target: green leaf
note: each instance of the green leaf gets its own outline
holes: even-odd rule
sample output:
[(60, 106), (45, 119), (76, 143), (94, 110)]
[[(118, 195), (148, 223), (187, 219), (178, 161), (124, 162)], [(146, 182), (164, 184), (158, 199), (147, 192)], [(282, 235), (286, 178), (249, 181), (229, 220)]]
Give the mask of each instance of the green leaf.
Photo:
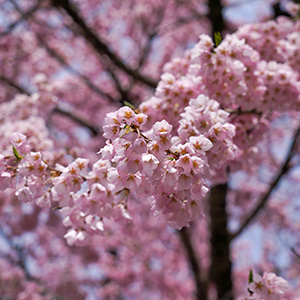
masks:
[(127, 133), (132, 132), (132, 128), (130, 126), (126, 125), (123, 129), (125, 129), (125, 133), (120, 136), (120, 138), (124, 137)]
[(218, 47), (220, 44), (222, 40), (221, 34), (220, 32), (216, 32), (215, 31), (214, 36), (215, 47)]
[(177, 160), (173, 157), (167, 157), (168, 160), (172, 160), (170, 161)]
[(15, 147), (13, 145), (13, 151), (14, 155), (17, 159), (19, 161), (24, 158), (24, 157), (20, 155)]
[(62, 209), (62, 207), (58, 206), (53, 208), (54, 211)]
[(134, 112), (136, 108), (135, 109), (134, 105), (129, 102), (125, 100), (123, 102), (124, 106), (129, 106), (127, 107), (131, 108)]
[(249, 284), (253, 282), (253, 273), (252, 268), (249, 272), (248, 281)]

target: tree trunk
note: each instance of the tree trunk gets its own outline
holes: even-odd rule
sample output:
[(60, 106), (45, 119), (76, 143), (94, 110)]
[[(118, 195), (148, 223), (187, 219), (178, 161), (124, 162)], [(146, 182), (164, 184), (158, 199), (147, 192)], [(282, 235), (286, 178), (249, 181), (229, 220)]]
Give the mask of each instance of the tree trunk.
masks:
[(230, 258), (230, 254), (229, 243), (230, 237), (227, 226), (226, 198), (227, 186), (225, 183), (212, 187), (209, 201), (210, 209), (211, 250), (211, 256), (210, 279), (215, 284), (219, 300), (228, 300), (233, 299), (232, 282), (231, 274), (232, 264)]

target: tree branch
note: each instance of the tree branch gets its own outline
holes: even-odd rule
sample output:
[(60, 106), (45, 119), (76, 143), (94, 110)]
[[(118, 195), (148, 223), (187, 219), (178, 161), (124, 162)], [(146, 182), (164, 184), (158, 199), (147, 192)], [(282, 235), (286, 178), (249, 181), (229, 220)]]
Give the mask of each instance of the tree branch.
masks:
[[(61, 65), (65, 66), (68, 70), (76, 75), (81, 78), (86, 85), (93, 91), (100, 95), (101, 96), (105, 97), (110, 101), (114, 103), (118, 102), (112, 97), (108, 94), (104, 92), (99, 88), (86, 76), (82, 74), (67, 63), (67, 62), (62, 55), (61, 55), (55, 50), (50, 47), (39, 34), (35, 34), (39, 42), (42, 46), (48, 53), (51, 56), (58, 61)], [(26, 14), (21, 10), (17, 4), (13, 2), (16, 9), (21, 15), (22, 15)]]
[(41, 280), (31, 275), (27, 267), (25, 254), (23, 253), (25, 252), (23, 248), (13, 242), (5, 233), (1, 228), (0, 231), (0, 235), (11, 249), (16, 252), (18, 259), (16, 263), (22, 270), (24, 273), (26, 280), (37, 283), (43, 290), (42, 293), (49, 295), (51, 295), (51, 299), (63, 300), (67, 300), (66, 298), (48, 289)]
[(238, 109), (229, 109), (223, 108), (225, 111), (233, 115), (243, 115), (248, 114), (252, 115), (251, 114), (260, 116), (264, 113), (262, 112), (261, 112), (255, 109), (249, 110), (243, 110), (239, 107)]
[(106, 97), (109, 101), (113, 103), (117, 103), (118, 101), (116, 100), (111, 96), (103, 91), (99, 88), (86, 76), (82, 74), (67, 63), (67, 61), (55, 50), (49, 47), (49, 45), (42, 39), (40, 35), (36, 34), (37, 37), (41, 45), (45, 48), (49, 55), (53, 57), (55, 59), (62, 65), (66, 67), (69, 71), (81, 78), (84, 83), (93, 91), (97, 93), (99, 95), (103, 97)]
[(4, 232), (1, 228), (0, 231), (0, 235), (12, 249), (16, 252), (18, 259), (19, 260), (15, 263), (23, 270), (25, 276), (27, 280), (31, 281), (35, 279), (30, 275), (30, 274), (26, 264), (24, 252), (24, 250), (20, 247), (12, 242)]
[[(31, 9), (27, 11), (22, 13), (19, 19), (9, 25), (5, 31), (1, 32), (0, 33), (0, 37), (2, 37), (9, 34), (24, 20), (30, 16), (38, 10), (40, 6), (40, 1), (38, 1), (38, 3), (31, 8)], [(13, 4), (15, 5), (14, 2)]]
[(94, 136), (96, 136), (100, 133), (100, 129), (79, 116), (58, 106), (56, 107), (55, 107), (53, 111), (54, 113), (58, 113), (60, 114), (68, 117), (77, 123), (90, 130)]
[(200, 266), (198, 262), (198, 259), (191, 241), (189, 233), (187, 228), (183, 228), (177, 233), (179, 233), (182, 243), (186, 251), (187, 257), (193, 274), (196, 290), (196, 299), (201, 300), (206, 300), (207, 298), (207, 284), (203, 279), (201, 272)]
[(142, 49), (140, 58), (138, 64), (140, 68), (145, 62), (150, 52), (153, 41), (156, 36), (157, 36), (158, 32), (158, 28), (160, 25), (164, 17), (167, 4), (165, 6), (160, 9), (159, 10), (157, 18), (153, 27), (151, 31), (147, 33), (148, 37), (147, 41), (143, 49)]
[(25, 94), (29, 96), (30, 94), (30, 92), (26, 90), (26, 89), (15, 83), (10, 79), (2, 75), (0, 75), (0, 81), (1, 81), (7, 84), (15, 89), (19, 92), (23, 94)]
[(294, 153), (296, 149), (297, 140), (300, 134), (300, 125), (295, 132), (292, 143), (289, 150), (285, 160), (277, 174), (271, 182), (269, 188), (266, 192), (261, 198), (256, 206), (253, 210), (245, 219), (242, 223), (240, 227), (236, 232), (231, 235), (230, 240), (231, 241), (241, 234), (254, 219), (265, 205), (269, 199), (271, 194), (278, 185), (283, 176), (289, 171), (291, 167), (290, 163)]
[(96, 52), (101, 56), (104, 55), (108, 57), (117, 67), (124, 71), (134, 79), (137, 81), (141, 82), (154, 89), (157, 85), (157, 82), (152, 79), (140, 74), (138, 70), (132, 69), (131, 67), (124, 63), (122, 59), (108, 47), (106, 43), (99, 37), (94, 32), (85, 22), (83, 18), (79, 14), (75, 6), (71, 5), (69, 0), (52, 0), (54, 6), (62, 7), (65, 11), (81, 29), (82, 34), (86, 39), (93, 47)]
[[(96, 126), (92, 124), (88, 121), (74, 113), (70, 111), (68, 111), (58, 106), (53, 110), (54, 113), (58, 113), (66, 116), (82, 126), (88, 128), (92, 133), (92, 134), (96, 136), (100, 133), (100, 129)], [(31, 94), (30, 92), (21, 86), (13, 82), (9, 79), (1, 75), (0, 76), (0, 80), (4, 82), (14, 88), (19, 92), (27, 95), (30, 96)]]
[(291, 251), (299, 260), (300, 258), (300, 256), (299, 251), (298, 253), (294, 247), (291, 247)]

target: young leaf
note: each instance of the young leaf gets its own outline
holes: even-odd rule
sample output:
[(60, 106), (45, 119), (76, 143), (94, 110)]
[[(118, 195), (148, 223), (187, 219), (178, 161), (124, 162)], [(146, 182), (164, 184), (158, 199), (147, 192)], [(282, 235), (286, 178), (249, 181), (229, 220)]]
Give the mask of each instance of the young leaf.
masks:
[(134, 112), (136, 109), (133, 104), (132, 104), (129, 102), (125, 100), (123, 102), (124, 106), (129, 106), (127, 107), (131, 108)]
[(222, 40), (221, 34), (220, 32), (216, 32), (215, 31), (214, 36), (215, 47), (218, 47)]
[(249, 284), (253, 282), (253, 273), (252, 268), (249, 272), (248, 281)]
[(15, 147), (13, 145), (13, 151), (14, 155), (17, 159), (19, 161), (24, 157), (20, 155)]

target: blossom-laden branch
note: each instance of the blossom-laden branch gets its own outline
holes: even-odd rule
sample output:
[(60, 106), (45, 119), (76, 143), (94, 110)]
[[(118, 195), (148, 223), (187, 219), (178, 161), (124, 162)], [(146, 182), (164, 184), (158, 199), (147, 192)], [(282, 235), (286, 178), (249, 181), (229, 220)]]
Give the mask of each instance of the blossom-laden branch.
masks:
[(65, 11), (81, 29), (82, 34), (86, 39), (93, 47), (94, 49), (100, 56), (104, 55), (110, 59), (117, 67), (124, 71), (133, 78), (137, 81), (141, 82), (150, 87), (154, 89), (157, 85), (157, 82), (152, 79), (142, 75), (139, 71), (132, 68), (125, 63), (117, 54), (113, 52), (107, 44), (99, 37), (96, 34), (86, 23), (80, 15), (77, 10), (75, 6), (70, 4), (69, 0), (65, 0), (61, 1), (53, 0), (53, 5), (63, 8)]
[[(110, 95), (106, 93), (103, 91), (98, 87), (86, 76), (82, 74), (77, 70), (70, 65), (68, 63), (60, 53), (54, 49), (50, 47), (44, 39), (38, 34), (36, 34), (36, 38), (37, 38), (41, 46), (47, 51), (49, 55), (59, 62), (60, 64), (66, 68), (66, 70), (74, 74), (80, 78), (86, 85), (89, 88), (94, 92), (101, 96), (102, 97), (104, 97), (110, 101), (110, 102), (115, 103), (119, 102), (121, 101), (115, 99)], [(14, 4), (16, 10), (21, 14), (22, 18), (26, 13), (21, 10), (19, 6), (15, 3)], [(29, 17), (30, 15), (26, 16)]]
[(258, 203), (251, 213), (247, 216), (241, 224), (240, 228), (234, 233), (230, 236), (230, 241), (234, 239), (244, 231), (260, 212), (264, 207), (270, 198), (270, 197), (272, 193), (278, 185), (283, 176), (290, 170), (292, 166), (290, 163), (292, 158), (295, 153), (298, 138), (300, 134), (300, 125), (295, 132), (291, 145), (285, 160), (277, 174), (274, 178), (270, 184), (269, 188), (266, 192), (261, 198), (258, 202)]

